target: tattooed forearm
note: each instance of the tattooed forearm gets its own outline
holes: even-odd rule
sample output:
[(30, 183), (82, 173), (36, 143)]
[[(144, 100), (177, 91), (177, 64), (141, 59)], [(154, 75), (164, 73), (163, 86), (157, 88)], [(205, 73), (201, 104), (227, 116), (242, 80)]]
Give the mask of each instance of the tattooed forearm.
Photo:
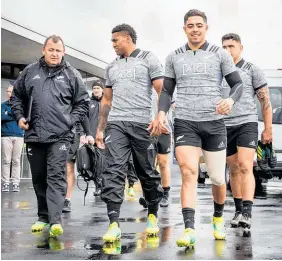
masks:
[(261, 105), (262, 114), (264, 122), (265, 128), (266, 129), (267, 129), (271, 128), (272, 124), (272, 108), (270, 100), (269, 90), (267, 86), (258, 90), (256, 93)]
[(111, 106), (107, 104), (103, 104), (101, 107), (100, 116), (98, 127), (99, 132), (100, 131), (104, 131), (106, 129), (108, 118), (109, 113), (111, 109)]
[(269, 89), (266, 85), (266, 87), (264, 87), (260, 89), (256, 92), (258, 98), (261, 104), (262, 110), (263, 111), (264, 111), (268, 110), (271, 106), (270, 98), (269, 93)]

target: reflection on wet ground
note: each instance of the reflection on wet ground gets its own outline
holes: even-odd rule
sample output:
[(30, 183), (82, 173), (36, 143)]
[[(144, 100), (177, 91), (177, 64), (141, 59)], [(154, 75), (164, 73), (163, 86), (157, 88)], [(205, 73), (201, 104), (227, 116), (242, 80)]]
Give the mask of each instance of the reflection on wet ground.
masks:
[(101, 237), (107, 229), (108, 223), (105, 204), (98, 198), (94, 198), (91, 189), (86, 198), (86, 206), (83, 206), (83, 194), (79, 190), (75, 190), (72, 201), (73, 209), (71, 213), (63, 214), (64, 235), (58, 238), (49, 238), (48, 228), (38, 234), (30, 234), (30, 227), (36, 219), (36, 204), (34, 192), (29, 183), (22, 183), (20, 193), (2, 193), (2, 225), (1, 238), (3, 259), (277, 259), (282, 258), (282, 239), (281, 235), (282, 227), (281, 215), (282, 211), (282, 182), (275, 180), (257, 189), (255, 195), (256, 199), (253, 209), (253, 226), (251, 231), (246, 231), (242, 228), (231, 228), (228, 224), (234, 213), (233, 201), (229, 191), (225, 209), (227, 241), (214, 241), (212, 234), (212, 220), (213, 204), (211, 194), (211, 185), (207, 184), (198, 188), (198, 204), (196, 212), (196, 249), (179, 249), (176, 245), (176, 239), (183, 234), (183, 224), (180, 203), (179, 186), (181, 177), (176, 175), (173, 181), (171, 193), (171, 205), (167, 208), (160, 208), (159, 217), (160, 232), (158, 237), (146, 237), (145, 231), (147, 211), (138, 204), (138, 198), (141, 194), (140, 186), (136, 186), (137, 195), (133, 201), (126, 197), (121, 210), (120, 224), (122, 231), (122, 239), (111, 244), (104, 244)]

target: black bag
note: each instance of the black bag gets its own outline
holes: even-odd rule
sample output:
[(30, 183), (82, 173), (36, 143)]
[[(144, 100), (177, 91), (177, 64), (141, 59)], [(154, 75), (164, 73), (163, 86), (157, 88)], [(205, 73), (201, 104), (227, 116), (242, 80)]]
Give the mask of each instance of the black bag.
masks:
[(85, 204), (85, 198), (87, 194), (88, 191), (89, 181), (93, 180), (96, 184), (100, 183), (99, 177), (103, 167), (102, 155), (100, 149), (95, 146), (89, 144), (85, 144), (77, 150), (76, 157), (77, 170), (79, 174), (77, 178), (77, 185), (79, 189), (83, 191), (84, 190), (79, 187), (78, 182), (79, 177), (82, 177), (86, 183), (86, 187), (84, 197), (84, 206)]

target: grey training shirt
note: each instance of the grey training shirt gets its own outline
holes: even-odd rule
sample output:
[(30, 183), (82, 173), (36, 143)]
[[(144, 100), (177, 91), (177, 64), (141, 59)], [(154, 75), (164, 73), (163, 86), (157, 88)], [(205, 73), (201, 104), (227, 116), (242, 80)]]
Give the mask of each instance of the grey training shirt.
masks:
[(186, 44), (173, 52), (166, 58), (165, 73), (165, 77), (173, 78), (176, 82), (177, 97), (176, 118), (185, 120), (196, 121), (209, 121), (221, 119), (224, 116), (216, 114), (216, 103), (222, 98), (222, 81), (223, 77), (237, 70), (231, 56), (223, 49), (214, 45), (210, 44), (206, 41), (199, 50), (193, 52), (187, 44)]
[(162, 65), (161, 64), (154, 54), (148, 51), (143, 51), (137, 48), (128, 58), (120, 57), (117, 58), (107, 66), (105, 75), (106, 81), (106, 87), (113, 89), (113, 95), (112, 108), (110, 112), (108, 121), (129, 121), (147, 124), (151, 122), (152, 116), (152, 82), (157, 79), (163, 78), (164, 74)]
[[(235, 103), (230, 114), (225, 117), (225, 122), (226, 126), (234, 126), (242, 124), (249, 122), (258, 122), (258, 117), (255, 98), (256, 91), (261, 88), (267, 86), (267, 83), (263, 73), (258, 67), (248, 62), (243, 59), (241, 59), (236, 65), (238, 71), (242, 79), (243, 85), (243, 92), (242, 96), (239, 101)], [(230, 88), (225, 80), (223, 83), (223, 97), (225, 98), (229, 96)]]

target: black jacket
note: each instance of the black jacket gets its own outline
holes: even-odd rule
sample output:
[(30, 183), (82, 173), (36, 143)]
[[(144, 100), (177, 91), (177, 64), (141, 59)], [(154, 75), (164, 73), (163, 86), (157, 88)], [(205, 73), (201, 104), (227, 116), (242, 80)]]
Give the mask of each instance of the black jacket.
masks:
[(102, 97), (99, 99), (95, 97), (92, 95), (90, 102), (89, 109), (89, 120), (91, 133), (94, 135), (95, 138), (96, 134), (96, 133), (99, 121), (100, 107)]
[(33, 97), (31, 113), (31, 119), (29, 125), (29, 130), (25, 131), (25, 142), (39, 142), (41, 143), (54, 142), (60, 139), (66, 139), (71, 140), (73, 136), (72, 128), (76, 122), (80, 122), (84, 117), (88, 110), (89, 104), (89, 95), (83, 82), (80, 73), (67, 62), (63, 60), (61, 64), (53, 68), (48, 67), (43, 57), (38, 62), (28, 65), (16, 81), (14, 88), (14, 96), (12, 100), (12, 109), (16, 117), (17, 121), (22, 117), (26, 118), (27, 114), (27, 106), (31, 96)]
[(87, 117), (85, 117), (83, 123), (82, 121), (82, 126), (87, 135), (91, 135), (95, 138), (98, 125), (99, 121), (100, 108), (100, 104), (103, 96), (100, 98), (98, 98), (93, 95), (92, 96), (90, 100), (89, 109)]

